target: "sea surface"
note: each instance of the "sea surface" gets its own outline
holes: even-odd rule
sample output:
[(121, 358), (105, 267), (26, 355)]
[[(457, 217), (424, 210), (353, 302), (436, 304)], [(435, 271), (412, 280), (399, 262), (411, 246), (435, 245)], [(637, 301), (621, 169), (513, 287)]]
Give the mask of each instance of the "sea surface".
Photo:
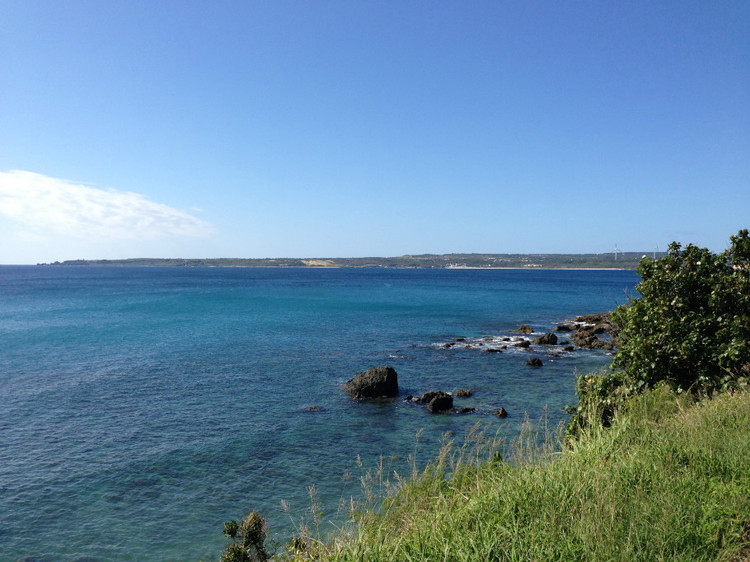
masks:
[[(309, 488), (314, 485), (323, 527), (341, 524), (340, 502), (360, 493), (359, 476), (383, 455), (391, 470), (406, 472), (410, 454), (423, 463), (434, 457), (447, 430), (460, 440), (476, 422), (486, 423), (512, 434), (526, 415), (533, 420), (547, 413), (552, 423), (567, 419), (563, 407), (575, 402), (575, 373), (597, 371), (612, 359), (606, 352), (579, 350), (556, 357), (512, 348), (500, 353), (483, 353), (524, 322), (540, 334), (577, 315), (606, 311), (634, 296), (637, 274), (628, 271), (84, 267), (1, 266), (0, 271), (0, 561), (218, 560), (224, 546), (223, 523), (256, 508), (267, 518), (274, 541), (289, 539), (310, 504)], [(391, 401), (355, 402), (342, 391), (342, 384), (359, 372), (376, 365), (391, 365), (398, 371), (401, 395)], [(472, 389), (473, 397), (456, 399), (456, 405), (477, 408), (471, 415), (433, 415), (404, 398), (430, 390), (454, 391), (460, 388)], [(539, 370), (525, 366), (526, 359), (536, 353), (545, 363)], [(505, 421), (492, 415), (500, 405), (510, 413)]]

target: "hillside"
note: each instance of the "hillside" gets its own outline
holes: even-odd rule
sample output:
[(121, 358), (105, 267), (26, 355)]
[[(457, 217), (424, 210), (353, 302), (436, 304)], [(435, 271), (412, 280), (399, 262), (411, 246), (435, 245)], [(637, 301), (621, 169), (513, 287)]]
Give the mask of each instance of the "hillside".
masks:
[[(646, 252), (620, 252), (599, 254), (428, 254), (393, 257), (333, 258), (216, 258), (194, 259), (168, 258), (138, 258), (114, 260), (70, 260), (39, 265), (142, 266), (223, 267), (378, 267), (401, 268), (474, 268), (579, 269), (635, 269)], [(664, 253), (657, 253), (655, 257), (662, 257)]]

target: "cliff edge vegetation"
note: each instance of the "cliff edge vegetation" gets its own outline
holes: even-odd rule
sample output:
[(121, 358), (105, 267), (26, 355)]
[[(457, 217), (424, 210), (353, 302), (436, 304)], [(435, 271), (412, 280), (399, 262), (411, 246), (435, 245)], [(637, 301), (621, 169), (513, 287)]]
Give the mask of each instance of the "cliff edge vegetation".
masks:
[[(577, 383), (579, 402), (565, 431), (527, 422), (520, 435), (510, 442), (499, 441), (476, 428), (459, 448), (448, 438), (436, 461), (404, 478), (381, 470), (365, 475), (363, 501), (352, 506), (352, 519), (329, 537), (313, 534), (317, 513), (286, 546), (276, 549), (276, 560), (376, 561), (397, 560), (504, 561), (549, 560), (675, 561), (698, 560), (750, 561), (750, 393), (747, 388), (750, 371), (750, 238), (744, 229), (731, 238), (731, 248), (717, 255), (691, 245), (672, 244), (665, 258), (641, 260), (639, 295), (613, 314), (621, 329), (610, 371), (579, 376)], [(245, 537), (264, 543), (267, 531), (261, 534), (225, 533), (233, 539), (221, 560), (227, 562), (267, 559), (267, 551)], [(258, 514), (250, 514), (246, 527), (256, 529)]]

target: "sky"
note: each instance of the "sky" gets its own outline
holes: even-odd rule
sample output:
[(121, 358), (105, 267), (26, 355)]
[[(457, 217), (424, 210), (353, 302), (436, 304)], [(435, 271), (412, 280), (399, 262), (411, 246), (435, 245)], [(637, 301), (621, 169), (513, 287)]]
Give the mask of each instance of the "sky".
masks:
[(664, 250), (672, 240), (721, 251), (739, 229), (750, 227), (750, 1), (688, 1), (365, 1), (3, 0), (0, 4), (0, 264), (26, 264), (71, 259), (248, 257), (355, 257), (439, 253), (593, 253)]

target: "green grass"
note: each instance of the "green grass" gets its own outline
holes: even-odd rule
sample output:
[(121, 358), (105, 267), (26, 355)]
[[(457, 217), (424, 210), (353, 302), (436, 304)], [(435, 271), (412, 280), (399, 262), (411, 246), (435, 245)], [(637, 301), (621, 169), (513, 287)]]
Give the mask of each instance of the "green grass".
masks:
[[(477, 463), (497, 449), (499, 442), (477, 433), (470, 435), (465, 446), (457, 449), (447, 442), (438, 459), (422, 472), (415, 472), (404, 481), (396, 477), (397, 490), (381, 505), (358, 509), (351, 526), (324, 540), (306, 539), (307, 548), (289, 556), (293, 558), (337, 561), (420, 560), (473, 561), (554, 560), (629, 561), (750, 560), (750, 392), (726, 395), (694, 405), (666, 390), (657, 390), (632, 400), (626, 412), (619, 415), (610, 429), (589, 429), (560, 453), (560, 433), (543, 430), (543, 445), (539, 445), (530, 423), (519, 439), (502, 448), (507, 462), (497, 458)], [(391, 485), (387, 474), (376, 471), (364, 479), (366, 487)]]

